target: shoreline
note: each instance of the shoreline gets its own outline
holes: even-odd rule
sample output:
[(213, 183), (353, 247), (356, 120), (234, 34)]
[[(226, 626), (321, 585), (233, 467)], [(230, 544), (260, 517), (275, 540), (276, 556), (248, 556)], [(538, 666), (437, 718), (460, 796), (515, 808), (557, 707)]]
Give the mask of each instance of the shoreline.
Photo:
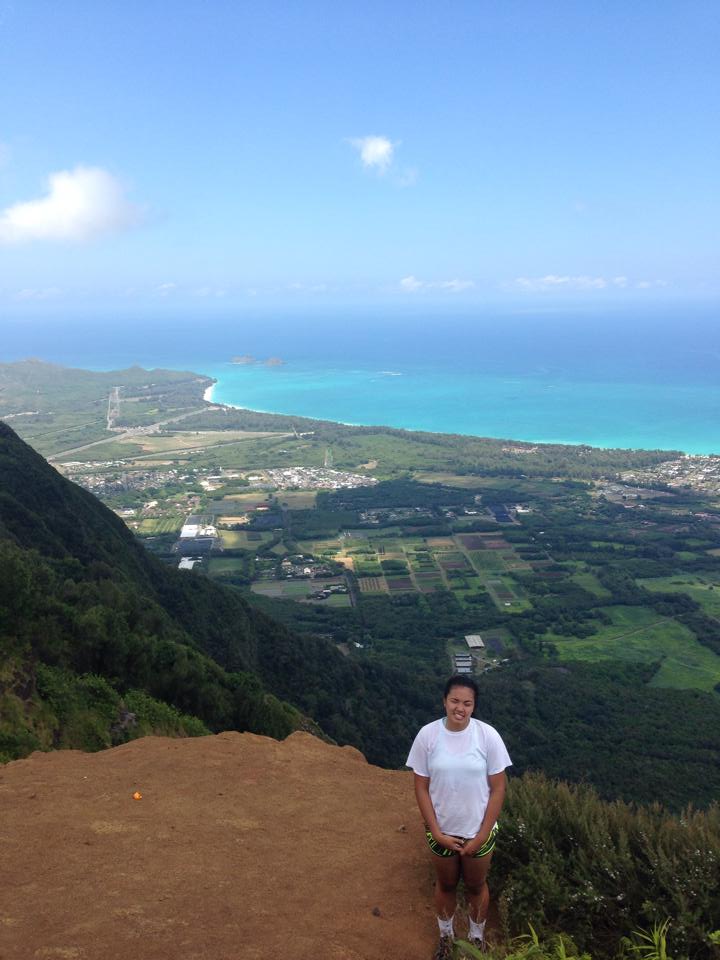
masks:
[(218, 407), (241, 410), (273, 416), (296, 417), (300, 420), (319, 421), (353, 428), (386, 429), (416, 433), (423, 433), (437, 436), (460, 437), (513, 444), (518, 443), (534, 446), (585, 447), (600, 451), (655, 452), (677, 453), (683, 457), (712, 457), (720, 455), (713, 453), (690, 453), (679, 448), (663, 447), (643, 447), (601, 446), (584, 441), (562, 440), (529, 440), (516, 437), (506, 437), (483, 435), (473, 433), (438, 431), (420, 427), (395, 426), (390, 424), (374, 423), (356, 423), (325, 417), (311, 416), (274, 410), (269, 410), (223, 401), (211, 399), (215, 387), (219, 385), (217, 381), (205, 390), (203, 398)]

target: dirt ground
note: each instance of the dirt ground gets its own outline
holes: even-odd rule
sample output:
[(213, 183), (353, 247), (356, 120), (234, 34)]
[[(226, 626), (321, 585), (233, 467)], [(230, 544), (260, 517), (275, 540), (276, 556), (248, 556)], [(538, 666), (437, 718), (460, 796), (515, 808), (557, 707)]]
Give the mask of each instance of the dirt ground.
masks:
[(430, 957), (437, 939), (431, 900), (431, 867), (414, 801), (410, 774), (371, 767), (355, 749), (332, 747), (302, 732), (282, 742), (249, 734), (225, 733), (210, 737), (181, 740), (150, 737), (93, 755), (70, 751), (41, 754), (0, 767), (0, 960), (289, 960), (423, 960)]

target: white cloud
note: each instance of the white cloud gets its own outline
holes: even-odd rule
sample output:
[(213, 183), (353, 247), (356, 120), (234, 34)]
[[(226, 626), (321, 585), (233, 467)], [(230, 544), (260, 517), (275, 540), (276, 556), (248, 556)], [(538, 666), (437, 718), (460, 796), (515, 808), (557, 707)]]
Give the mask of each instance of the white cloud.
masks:
[(380, 174), (385, 173), (392, 163), (395, 148), (398, 144), (394, 143), (384, 136), (371, 135), (360, 138), (350, 138), (348, 141), (359, 153), (362, 164), (367, 168), (377, 170)]
[(405, 292), (414, 293), (421, 291), (434, 290), (442, 290), (448, 292), (457, 293), (474, 287), (475, 283), (471, 280), (462, 280), (458, 279), (430, 281), (421, 280), (411, 275), (400, 280), (400, 286)]
[(520, 277), (515, 279), (515, 284), (525, 289), (536, 291), (559, 289), (574, 289), (578, 290), (603, 289), (608, 286), (609, 281), (602, 277), (555, 275), (550, 274), (540, 278), (532, 278)]
[(62, 292), (60, 288), (56, 287), (48, 287), (44, 288), (24, 288), (20, 290), (15, 294), (14, 299), (20, 301), (39, 301), (53, 299), (59, 296)]
[(104, 234), (126, 229), (138, 223), (142, 217), (142, 210), (126, 198), (124, 186), (113, 176), (102, 168), (77, 166), (74, 170), (56, 172), (49, 176), (47, 194), (41, 198), (13, 205), (0, 212), (0, 243), (15, 244), (39, 240), (62, 241), (85, 241)]
[(528, 291), (539, 292), (558, 290), (573, 290), (577, 291), (600, 290), (610, 288), (625, 289), (632, 286), (642, 289), (665, 286), (665, 281), (644, 281), (634, 282), (628, 277), (623, 275), (607, 278), (599, 276), (577, 275), (555, 275), (551, 274), (543, 277), (535, 278), (519, 277), (514, 280), (514, 285)]
[(177, 285), (173, 282), (166, 282), (159, 284), (156, 288), (156, 292), (161, 296), (167, 296), (175, 290)]

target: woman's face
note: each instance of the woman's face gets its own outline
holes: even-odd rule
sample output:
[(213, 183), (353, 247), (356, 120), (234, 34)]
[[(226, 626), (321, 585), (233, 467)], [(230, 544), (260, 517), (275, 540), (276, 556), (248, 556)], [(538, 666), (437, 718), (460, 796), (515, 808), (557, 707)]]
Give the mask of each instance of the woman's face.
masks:
[(444, 699), (447, 720), (446, 725), (449, 730), (462, 730), (469, 724), (475, 705), (475, 696), (472, 688), (458, 685), (451, 688), (448, 694)]

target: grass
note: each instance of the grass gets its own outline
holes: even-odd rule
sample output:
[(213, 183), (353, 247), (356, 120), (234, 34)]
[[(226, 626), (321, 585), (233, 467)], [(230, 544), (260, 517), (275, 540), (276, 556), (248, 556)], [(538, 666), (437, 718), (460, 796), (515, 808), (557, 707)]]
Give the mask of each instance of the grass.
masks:
[(501, 571), (505, 569), (505, 565), (502, 558), (497, 551), (483, 550), (478, 551), (470, 551), (469, 554), (473, 565), (479, 573)]
[[(339, 578), (330, 579), (313, 579), (270, 581), (262, 581), (254, 583), (251, 588), (253, 592), (276, 599), (280, 598), (302, 601), (321, 590), (327, 585), (341, 582)], [(315, 600), (310, 602), (338, 606), (350, 606), (349, 594), (340, 594), (321, 601)]]
[(583, 639), (568, 638), (548, 633), (542, 638), (555, 643), (561, 660), (580, 660), (595, 662), (605, 659), (614, 659), (650, 663), (663, 660), (652, 682), (654, 686), (698, 689), (710, 691), (720, 680), (720, 657), (701, 644), (690, 630), (672, 619), (662, 618), (649, 608), (616, 606), (601, 609), (612, 619), (611, 625), (600, 625), (596, 635)]
[(148, 518), (140, 520), (137, 529), (138, 534), (142, 536), (151, 536), (160, 534), (173, 533), (179, 534), (185, 519), (182, 515), (169, 515), (159, 518)]
[(716, 618), (720, 618), (720, 578), (715, 580), (706, 575), (682, 574), (683, 573), (668, 577), (637, 580), (638, 584), (653, 592), (669, 592), (686, 594), (699, 603), (705, 613)]
[(601, 585), (599, 581), (595, 575), (586, 571), (578, 571), (569, 578), (590, 593), (602, 599), (608, 599), (611, 595), (609, 591)]
[(227, 549), (240, 549), (253, 551), (258, 549), (262, 544), (267, 542), (272, 539), (272, 534), (268, 532), (258, 532), (260, 539), (256, 540), (248, 540), (248, 531), (236, 531), (220, 530), (223, 546)]
[(292, 510), (296, 510), (311, 509), (315, 507), (317, 495), (316, 491), (301, 491), (279, 490), (276, 493), (276, 499), (282, 506)]
[(245, 561), (241, 558), (226, 558), (219, 556), (212, 556), (210, 562), (210, 575), (226, 573), (236, 573), (242, 571), (245, 566)]

